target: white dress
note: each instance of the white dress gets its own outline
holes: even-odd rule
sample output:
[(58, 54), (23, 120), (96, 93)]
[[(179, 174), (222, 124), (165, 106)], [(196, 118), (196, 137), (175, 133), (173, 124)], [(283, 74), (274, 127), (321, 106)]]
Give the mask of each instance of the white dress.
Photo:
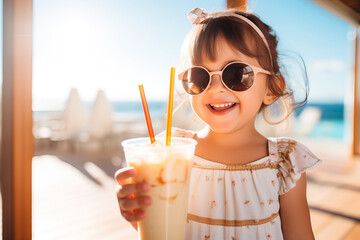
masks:
[[(295, 186), (297, 181), (305, 170), (314, 168), (322, 162), (304, 145), (291, 138), (268, 138), (269, 155), (252, 163), (241, 165), (227, 165), (214, 162), (195, 156), (192, 165), (189, 195), (187, 227), (187, 240), (251, 240), (255, 239), (262, 240), (279, 240), (283, 238), (279, 213), (279, 196), (286, 193)], [(179, 130), (177, 136), (191, 137), (188, 131), (182, 135)]]

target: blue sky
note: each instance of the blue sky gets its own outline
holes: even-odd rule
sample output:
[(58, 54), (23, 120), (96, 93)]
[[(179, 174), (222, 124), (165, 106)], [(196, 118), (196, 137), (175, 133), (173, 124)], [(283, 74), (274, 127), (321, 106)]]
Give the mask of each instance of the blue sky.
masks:
[(310, 87), (310, 101), (323, 102), (340, 102), (344, 101), (344, 97), (350, 95), (344, 93), (350, 91), (351, 87), (354, 52), (354, 44), (352, 38), (354, 31), (354, 27), (342, 19), (311, 1), (305, 0), (286, 1), (278, 0), (267, 1), (265, 0), (252, 1), (254, 10), (266, 22), (273, 27), (278, 34), (283, 49), (296, 51), (304, 58), (308, 71)]
[[(179, 67), (180, 50), (183, 39), (192, 26), (185, 14), (194, 7), (202, 7), (208, 12), (225, 9), (226, 1), (202, 0), (192, 0), (174, 1), (156, 0), (152, 1), (140, 0), (135, 2), (122, 0), (34, 0), (33, 87), (34, 109), (49, 108), (58, 108), (64, 103), (71, 88), (78, 88), (81, 98), (86, 101), (93, 101), (98, 89), (103, 89), (110, 100), (140, 100), (137, 85), (143, 82), (148, 100), (166, 100), (168, 92), (168, 80), (171, 66)], [(285, 54), (292, 50), (300, 54), (305, 61), (308, 71), (310, 83), (310, 101), (315, 102), (344, 102), (345, 91), (350, 88), (353, 59), (353, 43), (350, 36), (354, 28), (343, 20), (308, 0), (248, 0), (250, 10), (273, 28), (279, 37), (280, 49)]]

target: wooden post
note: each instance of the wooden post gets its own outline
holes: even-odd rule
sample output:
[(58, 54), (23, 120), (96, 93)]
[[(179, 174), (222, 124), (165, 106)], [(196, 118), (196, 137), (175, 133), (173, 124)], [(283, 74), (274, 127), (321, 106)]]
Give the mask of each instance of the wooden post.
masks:
[(241, 11), (246, 12), (247, 8), (247, 0), (227, 0), (227, 7), (228, 9), (233, 8), (239, 9)]
[(2, 225), (3, 239), (7, 239), (24, 240), (31, 239), (31, 197), (31, 163), (33, 155), (32, 112), (32, 19), (33, 5), (32, 0), (3, 0), (3, 78), (2, 101), (2, 132), (1, 173), (2, 211), (3, 222)]
[(354, 100), (353, 121), (353, 144), (352, 149), (353, 155), (359, 155), (360, 153), (360, 85), (359, 80), (360, 82), (359, 75), (359, 48), (358, 27), (356, 27), (355, 32), (355, 46), (354, 77), (354, 93), (353, 91), (354, 96)]

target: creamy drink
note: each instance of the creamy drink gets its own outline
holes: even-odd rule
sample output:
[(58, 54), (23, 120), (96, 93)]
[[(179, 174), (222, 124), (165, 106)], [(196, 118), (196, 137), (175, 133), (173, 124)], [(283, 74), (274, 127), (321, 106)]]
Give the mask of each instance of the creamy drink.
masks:
[(138, 138), (126, 140), (122, 143), (128, 164), (137, 170), (137, 174), (134, 180), (136, 182), (146, 182), (151, 186), (151, 190), (146, 194), (152, 197), (152, 205), (145, 208), (146, 214), (146, 218), (139, 222), (139, 236), (141, 240), (185, 240), (185, 231), (187, 212), (187, 207), (190, 173), (190, 166), (194, 153), (196, 141), (192, 139), (182, 138), (172, 138), (171, 146), (165, 146), (165, 139), (160, 138), (151, 145), (149, 138)]

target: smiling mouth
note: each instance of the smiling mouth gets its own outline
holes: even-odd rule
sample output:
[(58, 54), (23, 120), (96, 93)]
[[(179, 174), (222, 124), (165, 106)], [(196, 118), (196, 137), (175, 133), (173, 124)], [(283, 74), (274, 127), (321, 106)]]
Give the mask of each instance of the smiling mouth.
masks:
[(225, 110), (233, 108), (236, 104), (237, 103), (228, 103), (224, 104), (209, 104), (209, 105), (212, 110), (219, 111), (225, 111)]

